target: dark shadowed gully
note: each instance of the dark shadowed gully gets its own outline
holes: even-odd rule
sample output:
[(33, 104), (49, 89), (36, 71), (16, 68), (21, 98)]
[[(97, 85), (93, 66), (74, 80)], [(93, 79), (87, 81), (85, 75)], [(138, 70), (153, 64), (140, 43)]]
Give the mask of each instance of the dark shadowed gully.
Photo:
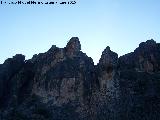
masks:
[(153, 40), (147, 40), (146, 42), (140, 43), (138, 48), (136, 48), (133, 52), (120, 57), (108, 47), (103, 51), (98, 64), (94, 66), (93, 60), (81, 51), (81, 45), (79, 39), (73, 36), (67, 44), (65, 48), (59, 48), (54, 45), (46, 52), (35, 55), (30, 60), (25, 60), (24, 55), (18, 54), (13, 57), (8, 59), (2, 64), (0, 64), (0, 120), (156, 120), (160, 119), (160, 47), (160, 43), (157, 43)]

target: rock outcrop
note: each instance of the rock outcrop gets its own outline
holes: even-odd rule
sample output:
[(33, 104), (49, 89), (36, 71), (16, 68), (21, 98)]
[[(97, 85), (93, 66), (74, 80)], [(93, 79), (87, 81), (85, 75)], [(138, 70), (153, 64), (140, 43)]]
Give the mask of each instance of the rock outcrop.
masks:
[(91, 103), (92, 107), (92, 119), (96, 119), (94, 120), (101, 119), (103, 120), (108, 119), (116, 119), (117, 116), (115, 116), (116, 108), (116, 100), (118, 97), (118, 84), (117, 77), (118, 79), (117, 72), (118, 58), (118, 54), (110, 50), (110, 47), (107, 46), (105, 50), (103, 51), (100, 59), (98, 64), (95, 66), (95, 70), (96, 82), (95, 82), (97, 86), (93, 88)]
[(118, 54), (110, 50), (110, 47), (106, 47), (102, 54), (98, 64), (94, 66), (93, 60), (81, 51), (81, 45), (77, 36), (70, 39), (65, 48), (59, 48), (53, 45), (47, 52), (32, 56), (32, 59), (26, 60), (24, 55), (18, 54), (13, 57), (8, 59), (2, 64), (0, 64), (0, 120), (67, 120), (111, 120), (155, 120), (160, 119), (160, 54), (160, 43), (157, 43), (153, 40), (148, 40), (140, 44), (138, 48), (133, 52), (125, 55), (118, 58)]
[(148, 72), (155, 72), (160, 70), (159, 67), (160, 69), (160, 63), (159, 61), (160, 57), (159, 52), (160, 54), (160, 47), (159, 49), (160, 44), (155, 42), (152, 38), (151, 40), (148, 40), (145, 42), (140, 43), (138, 48), (133, 52), (120, 57), (119, 60), (119, 64), (121, 69), (130, 69), (134, 70), (133, 69), (137, 71)]
[(152, 40), (148, 40), (145, 42), (140, 43), (138, 48), (133, 52), (120, 57), (118, 60), (119, 81), (119, 97), (120, 95), (119, 104), (119, 116), (120, 114), (122, 120), (127, 119), (131, 119), (135, 120), (138, 119), (147, 120), (145, 119), (152, 120), (158, 119), (160, 118), (160, 114), (157, 114), (160, 109), (159, 103), (160, 99), (160, 95), (158, 91), (160, 90), (160, 75), (159, 71), (160, 65), (159, 61), (160, 57), (159, 55), (160, 51), (160, 44), (151, 39)]

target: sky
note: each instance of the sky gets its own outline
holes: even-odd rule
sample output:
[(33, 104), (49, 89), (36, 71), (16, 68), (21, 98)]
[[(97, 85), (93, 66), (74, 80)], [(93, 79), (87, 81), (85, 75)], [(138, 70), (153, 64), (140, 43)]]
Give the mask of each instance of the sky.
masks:
[[(16, 54), (24, 54), (26, 57), (26, 59), (30, 59), (35, 54), (46, 52), (53, 44), (60, 48), (65, 47), (67, 43), (71, 37), (79, 37), (81, 43), (82, 51), (92, 58), (95, 64), (99, 61), (101, 55), (103, 50), (108, 46), (110, 46), (111, 50), (117, 53), (121, 56), (130, 52), (134, 51), (134, 49), (138, 47), (139, 43), (147, 40), (152, 38), (158, 43), (160, 43), (160, 0), (75, 0), (77, 4), (70, 4), (38, 5), (24, 5), (0, 4), (0, 64), (2, 64), (6, 58), (10, 58)], [(48, 1), (52, 1), (60, 3), (62, 1), (67, 2), (70, 0), (38, 0), (44, 2)], [(12, 2), (7, 0), (6, 0), (1, 1)], [(25, 2), (28, 0), (21, 0)], [(16, 0), (11, 1), (16, 2)]]

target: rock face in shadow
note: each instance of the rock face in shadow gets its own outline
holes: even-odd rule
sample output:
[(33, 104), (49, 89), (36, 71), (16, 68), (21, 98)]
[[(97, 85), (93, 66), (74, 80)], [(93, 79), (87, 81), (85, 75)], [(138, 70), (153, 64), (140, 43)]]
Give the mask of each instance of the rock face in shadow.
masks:
[(95, 66), (95, 70), (96, 82), (95, 82), (97, 86), (93, 88), (91, 103), (92, 113), (92, 119), (96, 119), (95, 120), (99, 119), (103, 120), (107, 119), (114, 119), (116, 118), (115, 114), (116, 110), (116, 100), (118, 96), (118, 84), (117, 77), (118, 79), (117, 72), (118, 58), (118, 54), (110, 50), (110, 47), (107, 46), (105, 50), (103, 51), (100, 59), (98, 64)]
[(160, 109), (160, 103), (159, 105), (160, 99), (160, 92), (159, 94), (160, 86), (160, 54), (159, 56), (160, 50), (160, 44), (151, 39), (152, 40), (147, 40), (146, 42), (140, 43), (138, 48), (133, 52), (120, 57), (118, 62), (119, 70), (119, 93), (120, 97), (119, 102), (119, 112), (122, 120), (125, 119), (130, 119), (137, 120), (135, 119), (141, 120), (139, 119), (146, 120), (155, 120), (160, 118), (160, 114), (158, 112)]
[(144, 72), (155, 72), (160, 71), (160, 60), (159, 62), (160, 56), (159, 54), (160, 50), (160, 44), (155, 42), (152, 38), (151, 40), (148, 40), (145, 42), (140, 43), (138, 48), (133, 52), (120, 57), (119, 60), (119, 64), (120, 68), (124, 70), (124, 69), (128, 69)]
[(24, 55), (18, 54), (13, 57), (8, 59), (2, 64), (0, 64), (0, 119), (5, 120), (59, 120), (70, 120), (74, 119), (79, 120), (153, 120), (160, 119), (160, 54), (160, 44), (155, 42), (154, 40), (149, 40), (140, 44), (138, 48), (133, 52), (125, 55), (118, 58), (118, 54), (114, 52), (107, 46), (105, 50), (103, 51), (98, 64), (94, 66), (93, 60), (81, 51), (81, 45), (78, 37), (72, 37), (64, 48), (59, 48), (54, 45), (46, 52), (35, 55), (30, 60), (25, 60)]

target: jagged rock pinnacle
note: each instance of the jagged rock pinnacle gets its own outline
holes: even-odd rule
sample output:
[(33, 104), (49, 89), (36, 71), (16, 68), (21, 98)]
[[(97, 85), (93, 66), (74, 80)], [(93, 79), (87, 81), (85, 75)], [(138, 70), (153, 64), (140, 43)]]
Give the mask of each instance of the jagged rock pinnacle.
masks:
[(107, 46), (102, 53), (99, 63), (95, 66), (91, 58), (81, 51), (81, 46), (78, 37), (72, 37), (65, 48), (59, 48), (53, 45), (47, 52), (34, 55), (32, 59), (26, 61), (24, 55), (18, 54), (8, 59), (2, 64), (0, 64), (0, 120), (43, 120), (77, 120), (102, 120), (106, 119), (111, 120), (151, 120), (160, 119), (160, 103), (159, 105), (160, 97), (160, 47), (160, 43), (155, 43), (152, 39), (140, 44), (143, 46), (138, 47), (135, 51), (120, 57)]
[(69, 41), (66, 46), (66, 51), (69, 56), (72, 56), (81, 50), (81, 45), (78, 37), (72, 37)]
[(103, 54), (107, 54), (111, 51), (109, 46), (105, 47), (107, 48), (101, 53)]
[(151, 40), (147, 40), (146, 42), (143, 42), (139, 44), (139, 47), (143, 49), (150, 47), (152, 47), (156, 46), (156, 40), (155, 42), (152, 38)]
[(118, 55), (118, 54), (112, 51), (111, 51), (109, 46), (105, 47), (107, 48), (102, 52), (101, 58), (99, 62), (99, 64), (104, 64), (102, 65), (107, 64), (116, 64), (117, 63)]
[(71, 49), (75, 51), (80, 51), (81, 49), (81, 45), (78, 37), (72, 37), (69, 41), (66, 46), (67, 49)]

